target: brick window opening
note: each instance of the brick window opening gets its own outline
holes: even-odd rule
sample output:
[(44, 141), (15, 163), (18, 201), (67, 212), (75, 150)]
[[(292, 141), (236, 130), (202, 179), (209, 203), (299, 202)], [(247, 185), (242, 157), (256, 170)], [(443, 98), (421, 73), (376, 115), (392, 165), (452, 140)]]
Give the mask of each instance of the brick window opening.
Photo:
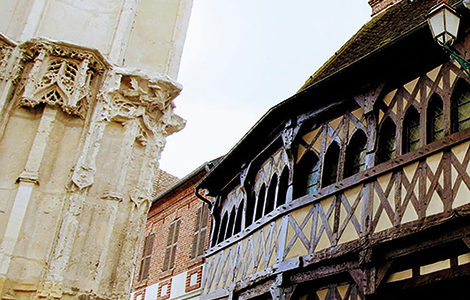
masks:
[(196, 214), (196, 218), (194, 234), (192, 247), (191, 258), (195, 258), (201, 256), (205, 249), (205, 244), (208, 227), (209, 211), (208, 207), (204, 203), (198, 210)]
[(187, 272), (186, 276), (185, 291), (187, 293), (195, 290), (201, 287), (202, 267), (201, 265), (200, 267)]
[(154, 240), (155, 238), (155, 234), (150, 234), (145, 238), (142, 257), (140, 265), (139, 281), (141, 281), (147, 279), (149, 271), (152, 252)]
[(169, 299), (171, 295), (171, 291), (172, 281), (170, 278), (170, 280), (162, 282), (159, 286), (157, 296), (158, 294), (157, 299), (164, 300)]
[(178, 236), (179, 235), (180, 219), (177, 219), (170, 224), (168, 237), (167, 242), (162, 271), (166, 271), (173, 268), (174, 266), (176, 252)]

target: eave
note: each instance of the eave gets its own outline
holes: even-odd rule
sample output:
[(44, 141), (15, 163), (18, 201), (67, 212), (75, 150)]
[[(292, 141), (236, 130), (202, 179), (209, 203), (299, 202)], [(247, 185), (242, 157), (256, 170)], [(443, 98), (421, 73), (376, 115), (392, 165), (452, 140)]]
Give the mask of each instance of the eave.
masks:
[[(197, 188), (209, 189), (209, 196), (216, 196), (224, 185), (236, 176), (251, 160), (255, 155), (269, 143), (271, 138), (284, 128), (284, 124), (291, 120), (291, 126), (295, 126), (297, 116), (305, 113), (319, 110), (335, 100), (353, 101), (353, 96), (362, 94), (381, 84), (386, 82), (386, 89), (411, 80), (415, 75), (431, 69), (448, 60), (447, 54), (434, 42), (426, 22), (422, 23), (389, 42), (385, 45), (368, 53), (357, 60), (309, 86), (270, 109), (244, 136), (228, 153), (225, 157), (199, 184)], [(460, 0), (456, 6), (462, 17), (460, 33), (460, 37), (468, 27), (468, 20), (470, 16), (470, 11), (464, 8)]]

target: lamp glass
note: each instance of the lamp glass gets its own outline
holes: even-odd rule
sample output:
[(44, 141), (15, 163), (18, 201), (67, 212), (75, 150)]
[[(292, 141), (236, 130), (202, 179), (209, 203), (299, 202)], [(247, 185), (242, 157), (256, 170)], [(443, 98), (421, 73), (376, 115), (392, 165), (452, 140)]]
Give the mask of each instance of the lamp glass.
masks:
[(457, 36), (460, 18), (450, 6), (443, 2), (436, 7), (432, 10), (428, 18), (428, 23), (431, 29), (434, 38), (441, 44), (452, 44)]
[(445, 19), (445, 23), (446, 31), (451, 35), (456, 38), (457, 36), (459, 25), (460, 19), (457, 15), (450, 11), (451, 10), (446, 9), (445, 11), (444, 9), (445, 16), (444, 14)]
[(444, 12), (443, 10), (439, 10), (429, 17), (428, 21), (434, 38), (436, 38), (442, 35), (445, 31), (444, 16)]

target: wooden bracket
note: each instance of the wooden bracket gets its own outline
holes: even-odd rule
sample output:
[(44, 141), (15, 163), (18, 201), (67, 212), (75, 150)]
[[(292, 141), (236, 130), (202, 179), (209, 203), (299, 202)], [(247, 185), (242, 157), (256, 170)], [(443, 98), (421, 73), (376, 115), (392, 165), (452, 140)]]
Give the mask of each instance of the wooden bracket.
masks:
[(364, 94), (356, 96), (354, 99), (358, 105), (359, 104), (363, 109), (365, 114), (367, 114), (373, 112), (374, 107), (375, 103), (380, 95), (385, 85), (385, 83), (383, 83), (379, 85), (374, 89)]
[(371, 295), (375, 294), (379, 286), (385, 277), (386, 274), (392, 263), (392, 261), (388, 261), (383, 265), (375, 267), (368, 267), (362, 268), (352, 269), (348, 271), (350, 275), (361, 290), (364, 295)]
[(470, 247), (470, 237), (465, 237), (462, 239), (465, 244), (466, 244), (469, 249)]

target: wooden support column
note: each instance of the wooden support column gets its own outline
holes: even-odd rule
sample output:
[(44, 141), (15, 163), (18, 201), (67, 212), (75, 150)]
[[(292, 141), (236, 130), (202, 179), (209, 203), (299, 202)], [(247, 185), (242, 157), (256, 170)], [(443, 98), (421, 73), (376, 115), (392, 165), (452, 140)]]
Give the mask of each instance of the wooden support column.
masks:
[(289, 284), (285, 281), (284, 276), (283, 274), (278, 274), (274, 283), (269, 289), (273, 300), (290, 300), (296, 289), (297, 285), (293, 284)]

